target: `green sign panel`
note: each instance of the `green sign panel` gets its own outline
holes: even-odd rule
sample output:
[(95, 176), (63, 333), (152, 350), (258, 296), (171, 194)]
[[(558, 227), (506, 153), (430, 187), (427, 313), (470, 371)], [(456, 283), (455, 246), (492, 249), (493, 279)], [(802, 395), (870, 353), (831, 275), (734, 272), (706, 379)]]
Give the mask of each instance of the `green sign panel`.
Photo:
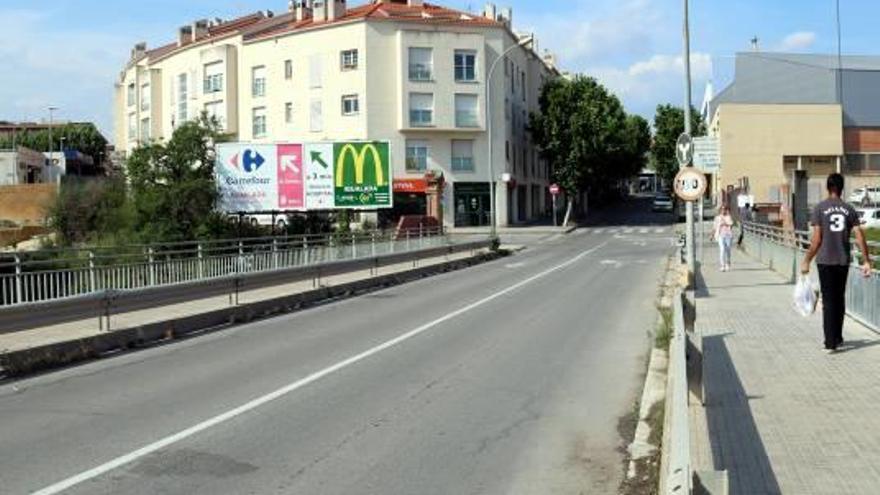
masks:
[(387, 142), (343, 142), (334, 144), (334, 184), (335, 206), (339, 208), (387, 208), (392, 206), (392, 176), (389, 145)]

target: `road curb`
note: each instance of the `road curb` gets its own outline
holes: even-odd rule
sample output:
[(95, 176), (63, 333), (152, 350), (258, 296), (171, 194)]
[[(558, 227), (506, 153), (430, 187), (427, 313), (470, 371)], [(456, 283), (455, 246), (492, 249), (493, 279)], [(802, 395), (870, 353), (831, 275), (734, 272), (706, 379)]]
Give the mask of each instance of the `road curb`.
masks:
[(0, 367), (5, 376), (17, 378), (38, 372), (53, 369), (103, 357), (112, 354), (139, 349), (180, 338), (192, 337), (213, 331), (278, 315), (295, 312), (324, 302), (352, 297), (365, 293), (414, 281), (436, 275), (466, 268), (497, 259), (501, 255), (492, 251), (466, 258), (360, 280), (299, 293), (144, 325), (116, 330), (105, 334), (0, 354)]

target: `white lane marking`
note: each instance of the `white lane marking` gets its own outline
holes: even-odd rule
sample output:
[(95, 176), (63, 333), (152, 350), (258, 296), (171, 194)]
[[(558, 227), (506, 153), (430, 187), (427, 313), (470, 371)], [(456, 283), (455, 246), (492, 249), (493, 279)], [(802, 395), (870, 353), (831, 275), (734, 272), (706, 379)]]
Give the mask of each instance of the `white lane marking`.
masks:
[(622, 268), (623, 264), (623, 263), (617, 260), (602, 260), (600, 265), (606, 266), (610, 266), (616, 269)]
[(631, 234), (635, 232), (635, 229), (629, 228), (628, 228), (624, 230), (625, 235), (626, 234)]
[(517, 262), (519, 263), (512, 263), (505, 265), (506, 268), (511, 269), (521, 268), (521, 267), (525, 266), (525, 263), (521, 262)]
[(651, 231), (649, 229), (645, 228), (641, 228), (640, 230), (639, 228), (639, 233), (642, 234), (647, 234)]
[(657, 228), (656, 230), (655, 228), (655, 233), (658, 234), (662, 234), (666, 232), (666, 229), (661, 228)]
[(58, 482), (33, 493), (33, 495), (53, 495), (137, 460), (208, 429), (228, 421), (284, 396), (350, 366), (417, 336), (440, 324), (455, 318), (544, 277), (574, 264), (609, 244), (605, 242), (568, 260), (561, 264), (537, 274), (489, 296), (459, 309), (410, 331), (324, 369), (226, 412), (109, 461), (96, 467)]
[(597, 229), (593, 232), (596, 234), (604, 234), (605, 230), (603, 229)]

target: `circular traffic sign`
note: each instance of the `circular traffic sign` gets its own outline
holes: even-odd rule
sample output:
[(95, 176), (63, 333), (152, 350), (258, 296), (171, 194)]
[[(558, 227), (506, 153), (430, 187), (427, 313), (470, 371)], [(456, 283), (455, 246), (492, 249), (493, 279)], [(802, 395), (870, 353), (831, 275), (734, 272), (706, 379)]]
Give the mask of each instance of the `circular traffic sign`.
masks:
[(560, 194), (561, 190), (560, 186), (556, 184), (553, 184), (549, 186), (549, 191), (551, 195), (556, 196)]
[(676, 144), (676, 157), (681, 167), (689, 166), (692, 163), (694, 155), (694, 146), (692, 137), (688, 133), (682, 133), (679, 137)]
[(674, 187), (676, 195), (684, 201), (697, 201), (704, 195), (708, 185), (705, 174), (693, 167), (688, 167), (681, 169), (674, 180)]

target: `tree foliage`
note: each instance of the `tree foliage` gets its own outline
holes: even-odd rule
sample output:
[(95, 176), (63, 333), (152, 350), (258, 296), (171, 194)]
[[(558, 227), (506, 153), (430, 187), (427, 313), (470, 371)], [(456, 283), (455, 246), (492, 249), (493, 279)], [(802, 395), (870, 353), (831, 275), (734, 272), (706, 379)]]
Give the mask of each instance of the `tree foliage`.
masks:
[[(658, 106), (655, 115), (655, 136), (653, 145), (651, 149), (651, 165), (660, 177), (667, 181), (672, 181), (679, 170), (679, 166), (675, 152), (675, 148), (678, 138), (684, 131), (684, 112), (682, 108), (667, 104)], [(702, 117), (693, 107), (691, 111), (692, 119), (692, 134), (696, 136), (705, 135), (706, 127)]]
[(95, 244), (112, 244), (125, 242), (132, 236), (133, 213), (128, 200), (126, 181), (120, 177), (101, 179), (68, 177), (62, 181), (58, 196), (49, 210), (49, 225), (57, 234), (57, 243), (63, 246), (88, 243)]
[[(89, 123), (72, 123), (52, 128), (51, 136), (51, 149), (57, 151), (61, 149), (61, 141), (63, 137), (65, 149), (74, 149), (90, 156), (97, 162), (101, 159), (101, 155), (106, 152), (108, 142), (96, 127)], [(15, 134), (15, 146), (21, 146), (42, 152), (48, 152), (50, 148), (50, 133), (47, 129), (37, 131), (26, 131)], [(11, 134), (0, 138), (0, 149), (11, 149), (13, 145), (13, 138)]]
[(215, 180), (213, 143), (218, 134), (217, 124), (203, 117), (198, 121), (184, 123), (177, 128), (168, 143), (151, 143), (134, 150), (126, 164), (126, 173), (129, 180), (135, 217), (134, 229), (143, 240), (154, 242), (182, 241), (214, 236), (218, 229), (225, 229), (226, 220), (214, 211), (219, 194)]
[(543, 158), (550, 162), (554, 171), (554, 180), (568, 192), (594, 189), (598, 192), (610, 190), (617, 181), (633, 176), (643, 168), (650, 143), (650, 131), (647, 121), (640, 117), (627, 115), (619, 99), (594, 79), (586, 77), (577, 77), (572, 80), (559, 78), (549, 82), (544, 86), (540, 99), (540, 113), (531, 115), (530, 130)]

